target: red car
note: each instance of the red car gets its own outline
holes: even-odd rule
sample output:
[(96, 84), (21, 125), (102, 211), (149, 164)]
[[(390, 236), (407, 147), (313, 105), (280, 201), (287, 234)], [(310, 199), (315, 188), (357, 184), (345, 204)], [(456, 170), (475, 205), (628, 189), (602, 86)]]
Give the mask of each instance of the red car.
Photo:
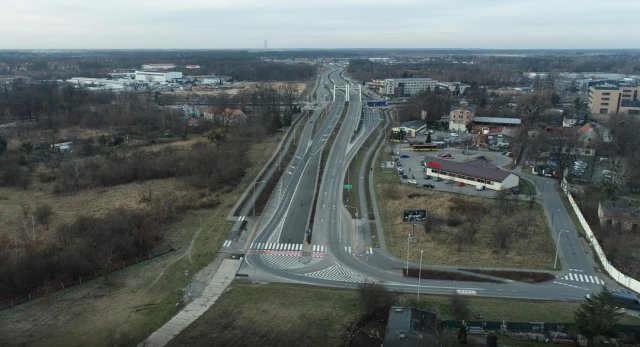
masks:
[(439, 157), (447, 159), (451, 159), (454, 157), (449, 153), (441, 153), (443, 154), (439, 154)]
[(465, 183), (461, 182), (456, 182), (455, 185), (460, 187), (465, 186)]

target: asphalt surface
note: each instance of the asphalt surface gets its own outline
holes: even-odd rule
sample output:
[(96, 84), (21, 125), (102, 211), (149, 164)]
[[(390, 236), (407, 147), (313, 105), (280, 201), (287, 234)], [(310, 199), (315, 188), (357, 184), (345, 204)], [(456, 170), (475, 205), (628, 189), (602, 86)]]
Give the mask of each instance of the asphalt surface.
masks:
[[(393, 256), (386, 251), (383, 238), (380, 248), (372, 248), (368, 216), (363, 211), (371, 210), (376, 217), (377, 229), (382, 233), (374, 193), (371, 206), (367, 206), (368, 187), (364, 187), (364, 175), (369, 174), (369, 187), (373, 186), (373, 173), (364, 163), (359, 170), (360, 205), (345, 207), (342, 202), (343, 185), (348, 165), (362, 145), (380, 123), (381, 115), (378, 110), (365, 109), (362, 114), (362, 104), (358, 99), (358, 94), (351, 89), (350, 102), (346, 105), (344, 92), (338, 91), (332, 104), (325, 105), (325, 100), (331, 100), (324, 85), (331, 89), (333, 83), (342, 86), (346, 83), (338, 70), (322, 77), (318, 85), (316, 104), (330, 107), (325, 116), (320, 118), (320, 110), (315, 111), (304, 124), (296, 154), (275, 190), (256, 228), (256, 236), (242, 251), (247, 255), (240, 272), (256, 280), (282, 281), (341, 287), (355, 287), (364, 280), (380, 282), (397, 291), (414, 292), (418, 291), (416, 279), (404, 277), (401, 273), (407, 261)], [(424, 293), (479, 295), (487, 296), (555, 300), (582, 300), (586, 294), (599, 291), (603, 283), (615, 288), (615, 283), (594, 269), (595, 265), (562, 203), (554, 180), (516, 172), (535, 183), (539, 192), (537, 197), (553, 230), (552, 234), (555, 242), (560, 232), (559, 264), (563, 270), (558, 271), (556, 280), (537, 284), (509, 281), (498, 283), (422, 280), (420, 290)], [(333, 131), (337, 131), (323, 172), (318, 172), (318, 165), (322, 151)], [(319, 197), (313, 225), (307, 225), (314, 195)], [(311, 244), (304, 243), (306, 227), (312, 230)], [(345, 107), (347, 111), (340, 129), (335, 128)], [(454, 267), (428, 265), (428, 259), (424, 266), (456, 271)], [(348, 209), (357, 208), (360, 212), (357, 219), (353, 219)], [(316, 192), (317, 173), (321, 175), (321, 182)], [(312, 131), (315, 122), (322, 122), (317, 131)], [(357, 136), (353, 136), (355, 129), (360, 129)], [(373, 155), (371, 150), (364, 155)]]

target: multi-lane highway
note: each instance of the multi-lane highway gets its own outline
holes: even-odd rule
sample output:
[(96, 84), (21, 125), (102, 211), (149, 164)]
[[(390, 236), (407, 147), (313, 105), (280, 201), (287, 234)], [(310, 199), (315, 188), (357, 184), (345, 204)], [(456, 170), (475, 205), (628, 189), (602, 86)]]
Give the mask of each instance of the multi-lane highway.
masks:
[[(382, 116), (377, 109), (363, 109), (358, 92), (350, 87), (349, 103), (345, 103), (345, 91), (337, 90), (334, 97), (330, 95), (333, 85), (342, 86), (348, 84), (340, 70), (333, 70), (319, 77), (315, 92), (317, 108), (301, 123), (295, 155), (275, 189), (260, 219), (252, 220), (253, 239), (249, 239), (244, 245), (225, 243), (233, 251), (241, 251), (247, 256), (240, 272), (253, 278), (335, 286), (354, 286), (365, 280), (381, 282), (391, 289), (402, 291), (418, 291), (417, 279), (403, 277), (401, 271), (406, 265), (406, 260), (394, 258), (383, 248), (373, 248), (370, 236), (368, 214), (362, 211), (377, 210), (374, 197), (372, 207), (367, 205), (364, 175), (370, 175), (369, 182), (373, 181), (372, 171), (366, 164), (359, 168), (360, 206), (344, 206), (343, 201), (343, 185), (348, 166), (364, 142), (381, 124)], [(422, 280), (420, 291), (427, 293), (461, 293), (475, 295), (568, 300), (581, 300), (586, 294), (598, 291), (604, 283), (611, 287), (617, 286), (594, 269), (595, 265), (588, 255), (551, 179), (525, 175), (538, 186), (545, 213), (552, 226), (554, 240), (561, 234), (559, 258), (564, 270), (558, 273), (556, 280), (538, 284), (509, 281), (498, 283)], [(323, 170), (319, 170), (324, 149), (329, 150)], [(360, 210), (359, 219), (352, 218), (349, 209)], [(309, 228), (311, 232), (310, 244), (305, 233)], [(371, 155), (375, 149), (371, 148), (367, 155)], [(315, 211), (311, 211), (317, 198)], [(382, 232), (379, 222), (378, 233)]]

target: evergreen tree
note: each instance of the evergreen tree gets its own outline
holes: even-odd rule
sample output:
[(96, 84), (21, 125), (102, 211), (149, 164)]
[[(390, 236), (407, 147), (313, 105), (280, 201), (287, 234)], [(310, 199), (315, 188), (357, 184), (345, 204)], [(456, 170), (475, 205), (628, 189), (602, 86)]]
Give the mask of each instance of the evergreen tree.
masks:
[(593, 345), (593, 339), (594, 337), (611, 331), (613, 327), (622, 315), (622, 313), (618, 312), (613, 295), (604, 287), (601, 292), (586, 299), (575, 312), (575, 321), (579, 332), (587, 337), (590, 345)]

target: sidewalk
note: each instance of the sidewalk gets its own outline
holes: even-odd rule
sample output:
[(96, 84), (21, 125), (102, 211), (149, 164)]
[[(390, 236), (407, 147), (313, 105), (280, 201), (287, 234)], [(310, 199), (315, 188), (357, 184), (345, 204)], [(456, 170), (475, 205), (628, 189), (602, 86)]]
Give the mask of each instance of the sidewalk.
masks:
[(235, 277), (236, 272), (237, 272), (243, 260), (235, 259), (224, 259), (220, 266), (206, 286), (201, 296), (191, 302), (160, 328), (154, 332), (145, 340), (137, 346), (149, 346), (153, 347), (160, 346), (164, 346), (198, 318), (213, 305)]

